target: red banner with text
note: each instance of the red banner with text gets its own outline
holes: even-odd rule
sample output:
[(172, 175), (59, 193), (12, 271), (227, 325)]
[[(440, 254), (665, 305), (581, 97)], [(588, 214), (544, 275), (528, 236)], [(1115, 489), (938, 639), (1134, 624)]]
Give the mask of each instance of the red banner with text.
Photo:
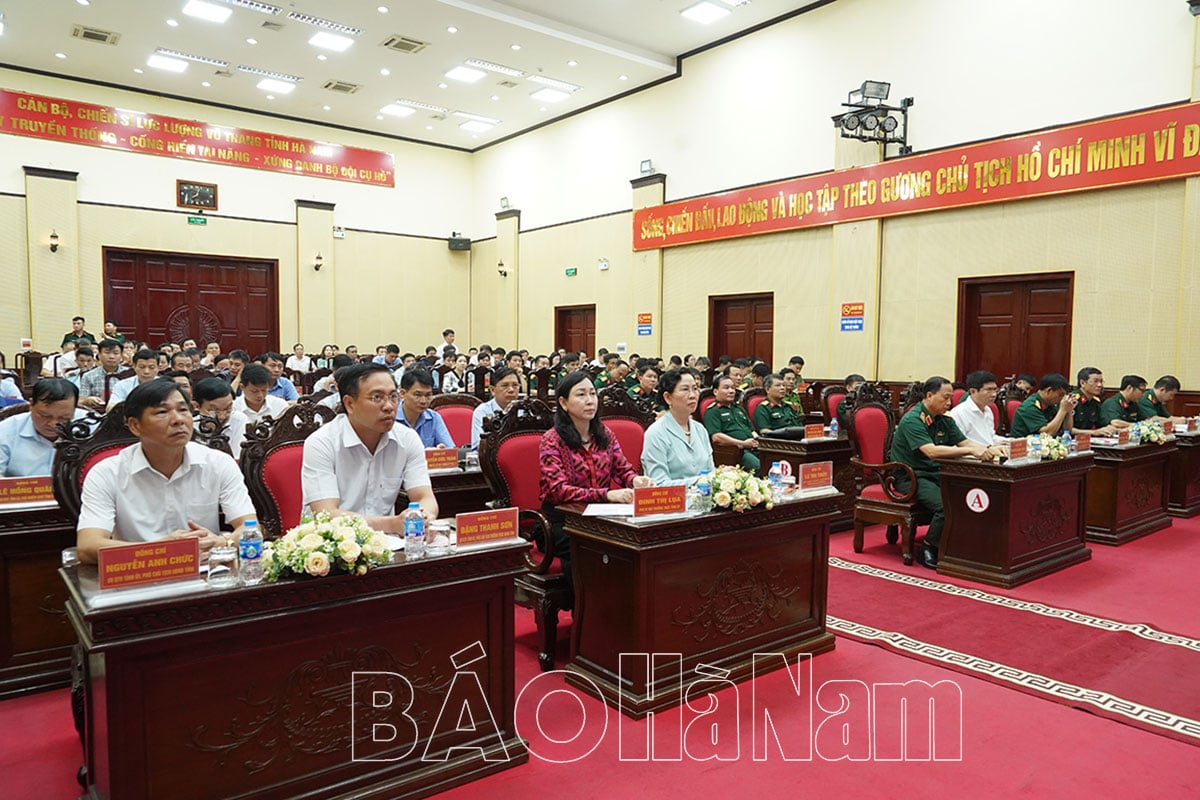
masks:
[(636, 210), (633, 217), (633, 249), (645, 250), (840, 223), (1200, 175), (1200, 103), (1189, 103), (886, 161), (879, 164), (829, 172)]
[(7, 90), (0, 90), (0, 133), (204, 162), (387, 187), (395, 186), (394, 157), (388, 153), (246, 129), (235, 128)]

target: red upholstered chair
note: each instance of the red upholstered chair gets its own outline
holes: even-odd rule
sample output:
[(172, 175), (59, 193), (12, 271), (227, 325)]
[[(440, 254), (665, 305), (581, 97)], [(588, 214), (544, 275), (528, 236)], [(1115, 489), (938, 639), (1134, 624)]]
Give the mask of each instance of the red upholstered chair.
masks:
[(829, 386), (822, 392), (821, 401), (821, 408), (827, 424), (836, 418), (836, 411), (838, 406), (845, 397), (847, 393), (844, 386)]
[(715, 403), (715, 399), (712, 388), (706, 388), (701, 391), (694, 418), (703, 424), (705, 412)]
[(651, 402), (638, 400), (630, 396), (623, 386), (611, 386), (599, 392), (599, 405), (597, 414), (616, 436), (625, 457), (640, 474), (640, 460), (645, 430), (655, 421), (656, 415)]
[(429, 407), (441, 415), (453, 440), (457, 446), (462, 447), (471, 443), (471, 422), (474, 409), (482, 403), (475, 395), (458, 392), (440, 394), (434, 397)]
[(82, 485), (89, 471), (97, 464), (137, 441), (126, 425), (122, 403), (118, 403), (107, 414), (101, 415), (93, 413), (60, 427), (61, 435), (57, 442), (52, 471), (52, 481), (55, 497), (61, 507), (74, 519), (79, 516)]
[(528, 540), (541, 543), (526, 556), (526, 571), (515, 579), (515, 602), (534, 611), (541, 640), (538, 661), (543, 671), (553, 670), (559, 611), (572, 608), (574, 600), (567, 577), (562, 573), (560, 560), (555, 559), (549, 521), (541, 511), (540, 486), (540, 438), (554, 424), (549, 406), (535, 398), (514, 401), (503, 413), (485, 420), (479, 446), (480, 465), (495, 498), (493, 508), (515, 507), (519, 509), (520, 535)]
[(1010, 382), (1003, 385), (997, 393), (996, 406), (1000, 413), (996, 416), (1000, 432), (1007, 435), (1011, 428), (1012, 419), (1018, 407), (1027, 397), (1027, 393)]
[(749, 417), (753, 423), (754, 414), (757, 407), (760, 403), (766, 399), (766, 390), (760, 387), (745, 389), (740, 401), (746, 409)]
[(962, 398), (968, 391), (964, 388), (954, 388), (952, 395), (952, 405), (958, 405)]
[(1001, 429), (1001, 414), (997, 403), (992, 403), (991, 406), (993, 417), (994, 433), (998, 434)]
[(299, 523), (303, 505), (301, 470), (304, 440), (314, 431), (337, 416), (331, 408), (310, 403), (298, 403), (291, 406), (277, 419), (267, 417), (250, 426), (243, 444), (241, 466), (246, 485), (257, 512), (259, 524), (267, 538), (276, 538)]

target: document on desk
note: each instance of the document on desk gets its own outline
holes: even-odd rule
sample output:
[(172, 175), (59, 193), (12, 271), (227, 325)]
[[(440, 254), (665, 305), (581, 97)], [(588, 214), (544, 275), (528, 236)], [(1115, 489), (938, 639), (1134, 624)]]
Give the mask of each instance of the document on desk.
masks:
[(633, 504), (601, 503), (593, 503), (587, 505), (583, 512), (583, 516), (629, 517), (633, 516), (634, 510)]

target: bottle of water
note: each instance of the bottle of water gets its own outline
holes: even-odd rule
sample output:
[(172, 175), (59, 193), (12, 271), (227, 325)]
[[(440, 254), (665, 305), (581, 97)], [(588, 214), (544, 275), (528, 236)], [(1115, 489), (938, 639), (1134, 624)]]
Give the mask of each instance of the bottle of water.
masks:
[(768, 480), (771, 486), (772, 498), (774, 502), (779, 502), (782, 496), (783, 486), (783, 477), (781, 465), (779, 461), (774, 461), (768, 473)]
[(1042, 457), (1041, 450), (1041, 441), (1040, 436), (1035, 435), (1028, 447), (1028, 456), (1030, 461), (1033, 462), (1040, 461)]
[(1076, 451), (1076, 444), (1073, 438), (1072, 438), (1069, 429), (1063, 433), (1062, 439), (1067, 451), (1068, 455), (1074, 454)]
[(1131, 427), (1130, 438), (1130, 443), (1136, 445), (1141, 443), (1142, 432), (1140, 423), (1136, 423)]
[(406, 561), (412, 561), (424, 558), (425, 554), (425, 527), (424, 518), (417, 502), (410, 502), (407, 511), (403, 514), (404, 534), (404, 552)]
[(244, 523), (239, 543), (239, 552), (241, 581), (245, 585), (255, 585), (261, 582), (263, 577), (262, 553), (263, 547), (263, 537), (256, 520), (251, 520)]
[(705, 512), (712, 509), (712, 490), (709, 475), (709, 471), (706, 469), (701, 471), (696, 484), (698, 499), (698, 507), (701, 512)]
[(835, 439), (839, 437), (840, 426), (838, 420), (836, 416), (834, 416), (831, 421), (829, 428), (830, 436)]

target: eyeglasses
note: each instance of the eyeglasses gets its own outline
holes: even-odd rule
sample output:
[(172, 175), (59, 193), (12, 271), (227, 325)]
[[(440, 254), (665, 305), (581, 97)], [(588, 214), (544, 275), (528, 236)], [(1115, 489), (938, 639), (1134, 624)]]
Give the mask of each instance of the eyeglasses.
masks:
[(385, 393), (381, 392), (376, 392), (368, 395), (363, 399), (375, 405), (381, 406), (388, 403), (397, 404), (400, 400), (398, 392)]

